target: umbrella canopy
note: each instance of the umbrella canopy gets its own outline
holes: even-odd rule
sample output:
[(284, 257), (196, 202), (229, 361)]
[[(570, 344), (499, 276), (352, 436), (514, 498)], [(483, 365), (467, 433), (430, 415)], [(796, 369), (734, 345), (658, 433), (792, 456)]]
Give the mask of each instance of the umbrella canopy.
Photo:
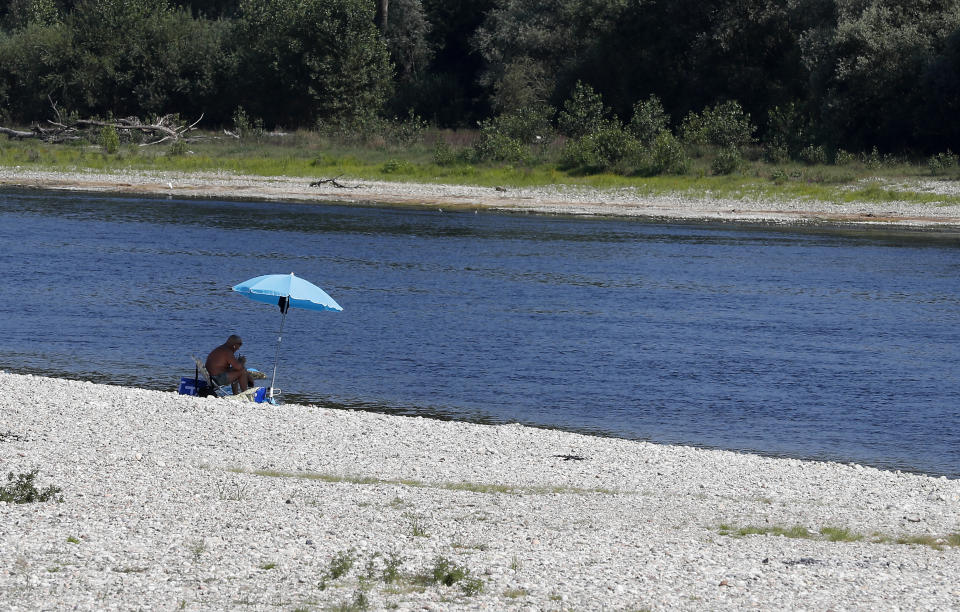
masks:
[(343, 311), (342, 307), (321, 288), (290, 273), (265, 275), (256, 277), (234, 286), (232, 289), (254, 300), (275, 305), (279, 303), (280, 298), (287, 297), (289, 306), (310, 310), (318, 310)]
[(256, 277), (234, 286), (233, 290), (253, 300), (273, 305), (278, 305), (282, 313), (281, 324), (277, 344), (274, 367), (269, 396), (274, 398), (274, 388), (284, 323), (289, 306), (318, 311), (343, 311), (342, 307), (321, 288), (290, 273), (265, 275)]

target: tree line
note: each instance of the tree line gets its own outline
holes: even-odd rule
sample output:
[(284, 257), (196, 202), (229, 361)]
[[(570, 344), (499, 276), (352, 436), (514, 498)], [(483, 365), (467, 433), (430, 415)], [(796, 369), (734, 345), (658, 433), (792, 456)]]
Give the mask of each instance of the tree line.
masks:
[[(119, 117), (175, 113), (191, 118), (204, 114), (207, 125), (228, 125), (239, 115), (287, 128), (358, 124), (373, 117), (419, 117), (440, 127), (479, 127), (492, 139), (496, 131), (557, 130), (582, 140), (576, 132), (588, 123), (598, 130), (641, 128), (652, 114), (675, 134), (694, 134), (703, 118), (746, 120), (751, 127), (747, 137), (793, 157), (810, 148), (924, 154), (956, 148), (960, 130), (960, 0), (390, 0), (10, 0), (0, 7), (0, 121), (26, 123), (49, 119), (51, 103), (80, 116)], [(597, 121), (574, 121), (570, 111), (598, 110)]]

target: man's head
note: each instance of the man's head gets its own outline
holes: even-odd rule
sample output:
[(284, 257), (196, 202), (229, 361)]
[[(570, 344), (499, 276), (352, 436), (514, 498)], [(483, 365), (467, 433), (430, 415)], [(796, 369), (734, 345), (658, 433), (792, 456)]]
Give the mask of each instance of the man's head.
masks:
[(238, 350), (242, 345), (242, 339), (238, 335), (234, 334), (227, 339), (226, 345), (234, 352)]

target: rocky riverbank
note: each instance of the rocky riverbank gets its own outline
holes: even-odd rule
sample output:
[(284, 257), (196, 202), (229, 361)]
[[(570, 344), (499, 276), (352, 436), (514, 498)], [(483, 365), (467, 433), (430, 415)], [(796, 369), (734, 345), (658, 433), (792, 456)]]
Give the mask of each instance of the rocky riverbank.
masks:
[[(960, 207), (936, 202), (922, 204), (904, 201), (836, 203), (806, 199), (780, 200), (749, 198), (729, 199), (703, 194), (648, 195), (633, 188), (601, 189), (560, 185), (540, 188), (514, 188), (373, 181), (341, 180), (339, 187), (331, 183), (312, 185), (310, 179), (299, 177), (266, 177), (226, 173), (126, 172), (111, 173), (38, 171), (12, 167), (0, 167), (0, 186), (103, 192), (222, 198), (417, 206), (466, 210), (484, 210), (589, 216), (617, 216), (659, 219), (798, 224), (821, 223), (955, 229), (960, 228)], [(908, 190), (956, 196), (960, 188), (954, 181), (931, 180), (885, 186), (889, 191)]]
[(147, 609), (656, 610), (859, 610), (937, 610), (960, 609), (960, 481), (833, 463), (811, 462), (588, 436), (511, 425), (489, 426), (291, 405), (276, 407), (0, 372), (0, 474), (37, 472), (37, 487), (60, 486), (63, 502), (0, 503), (0, 609)]

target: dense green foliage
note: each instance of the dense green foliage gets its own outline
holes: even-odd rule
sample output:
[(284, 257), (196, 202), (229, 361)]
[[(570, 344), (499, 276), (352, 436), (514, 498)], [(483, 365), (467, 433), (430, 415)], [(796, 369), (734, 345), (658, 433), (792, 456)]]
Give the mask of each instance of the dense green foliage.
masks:
[(536, 147), (555, 140), (567, 167), (646, 173), (668, 166), (676, 172), (687, 166), (681, 157), (711, 151), (717, 173), (737, 172), (747, 148), (759, 143), (768, 161), (836, 162), (852, 155), (846, 151), (920, 155), (941, 154), (960, 140), (960, 0), (392, 0), (386, 28), (376, 27), (374, 0), (10, 0), (0, 6), (0, 121), (24, 124), (51, 119), (53, 101), (61, 111), (97, 117), (178, 113), (185, 118), (205, 114), (205, 124), (230, 126), (239, 109), (253, 122), (272, 127), (359, 126), (368, 132), (384, 117), (422, 118), (440, 127), (482, 128), (473, 152), (475, 160), (523, 161), (538, 158)]

